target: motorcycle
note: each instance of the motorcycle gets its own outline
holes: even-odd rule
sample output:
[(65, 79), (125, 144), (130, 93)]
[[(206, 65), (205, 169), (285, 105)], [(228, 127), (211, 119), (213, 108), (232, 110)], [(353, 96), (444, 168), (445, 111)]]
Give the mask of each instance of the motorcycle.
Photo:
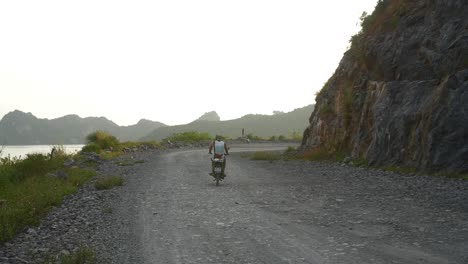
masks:
[(216, 184), (216, 186), (219, 186), (219, 182), (223, 180), (225, 176), (222, 171), (222, 168), (224, 164), (225, 160), (224, 156), (223, 158), (211, 158), (213, 169), (214, 173), (213, 171), (212, 175)]

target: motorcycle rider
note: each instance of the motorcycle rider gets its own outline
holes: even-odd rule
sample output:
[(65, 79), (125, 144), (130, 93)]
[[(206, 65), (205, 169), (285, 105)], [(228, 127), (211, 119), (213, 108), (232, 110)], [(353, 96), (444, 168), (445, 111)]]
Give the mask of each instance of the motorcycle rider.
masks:
[[(226, 159), (225, 155), (229, 155), (227, 144), (223, 141), (222, 142), (221, 137), (220, 135), (216, 135), (215, 140), (210, 144), (209, 149), (209, 154), (212, 154), (212, 150), (214, 149), (214, 158), (221, 159), (225, 160), (224, 161), (222, 167), (222, 174), (224, 178), (226, 176), (224, 172), (225, 171), (226, 163)], [(212, 173), (210, 173), (210, 175), (214, 175), (214, 164), (212, 161)]]

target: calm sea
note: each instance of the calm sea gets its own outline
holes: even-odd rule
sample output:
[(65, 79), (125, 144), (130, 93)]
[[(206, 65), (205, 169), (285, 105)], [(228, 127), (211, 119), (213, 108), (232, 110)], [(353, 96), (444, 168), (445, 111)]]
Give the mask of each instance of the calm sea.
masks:
[[(0, 146), (1, 154), (0, 152), (0, 157), (7, 157), (9, 154), (11, 157), (15, 157), (24, 158), (27, 154), (34, 153), (40, 153), (45, 154), (50, 153), (54, 145), (20, 145), (16, 146)], [(59, 145), (64, 148), (66, 152), (70, 154), (75, 153), (81, 150), (84, 145)]]

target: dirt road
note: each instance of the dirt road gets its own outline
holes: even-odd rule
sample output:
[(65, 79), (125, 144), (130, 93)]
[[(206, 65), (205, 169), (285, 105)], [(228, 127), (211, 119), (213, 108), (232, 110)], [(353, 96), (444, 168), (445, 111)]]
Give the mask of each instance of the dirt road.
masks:
[(133, 167), (126, 176), (126, 185), (119, 190), (122, 194), (115, 202), (113, 225), (116, 229), (114, 237), (109, 243), (114, 252), (111, 257), (113, 263), (356, 263), (468, 263), (468, 184), (460, 180), (449, 180), (440, 178), (402, 175), (335, 164), (294, 161), (254, 161), (241, 157), (238, 151), (253, 150), (253, 148), (233, 148), (228, 160), (227, 177), (217, 188), (208, 173), (210, 168), (209, 157), (206, 150), (186, 150), (144, 156), (145, 162)]

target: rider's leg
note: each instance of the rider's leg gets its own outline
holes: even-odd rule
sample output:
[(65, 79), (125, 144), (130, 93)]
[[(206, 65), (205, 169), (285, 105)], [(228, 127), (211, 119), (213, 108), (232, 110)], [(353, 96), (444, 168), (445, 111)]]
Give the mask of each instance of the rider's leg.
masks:
[(214, 167), (215, 169), (214, 163), (212, 160), (212, 171), (211, 175), (214, 175), (215, 174), (215, 170)]
[(225, 157), (224, 156), (224, 161), (222, 165), (222, 174), (225, 175), (225, 172), (224, 174), (225, 170), (226, 164), (227, 161)]

